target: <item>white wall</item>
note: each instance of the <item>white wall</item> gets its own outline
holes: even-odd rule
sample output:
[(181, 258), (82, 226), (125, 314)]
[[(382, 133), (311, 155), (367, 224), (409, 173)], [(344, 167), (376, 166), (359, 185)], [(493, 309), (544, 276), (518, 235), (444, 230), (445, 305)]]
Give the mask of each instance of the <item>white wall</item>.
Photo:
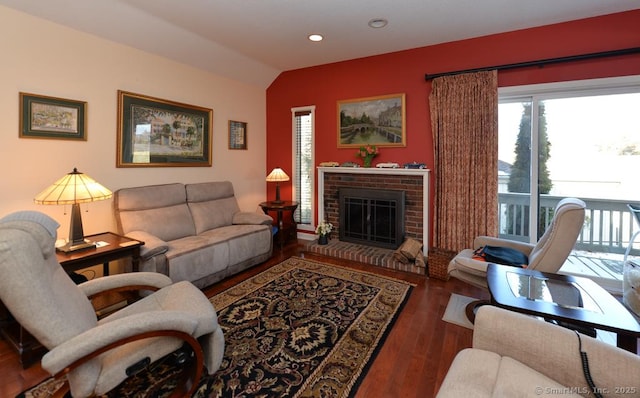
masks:
[[(266, 199), (266, 151), (266, 102), (264, 89), (228, 79), (163, 58), (74, 30), (0, 6), (0, 163), (0, 217), (17, 210), (37, 210), (47, 213), (60, 223), (59, 238), (68, 236), (69, 206), (46, 206), (33, 204), (33, 199), (40, 191), (76, 167), (113, 191), (123, 187), (176, 182), (232, 181), (242, 210), (256, 211), (258, 203)], [(116, 168), (117, 89), (213, 109), (213, 167), (205, 167)], [(19, 91), (87, 102), (87, 142), (44, 139), (19, 139)], [(85, 235), (116, 229), (111, 209), (112, 201), (108, 200), (82, 206)], [(229, 119), (248, 122), (248, 150), (228, 150), (228, 123)]]

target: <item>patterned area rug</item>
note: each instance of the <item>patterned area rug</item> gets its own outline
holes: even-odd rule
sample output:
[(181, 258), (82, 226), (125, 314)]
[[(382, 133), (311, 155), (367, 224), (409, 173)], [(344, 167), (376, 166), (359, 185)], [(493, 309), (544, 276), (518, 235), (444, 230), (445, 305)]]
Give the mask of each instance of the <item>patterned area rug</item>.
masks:
[[(368, 273), (299, 258), (291, 258), (209, 299), (218, 311), (218, 320), (225, 334), (225, 355), (220, 369), (212, 376), (203, 376), (194, 397), (352, 397), (413, 288), (409, 283)], [(148, 372), (144, 372), (130, 379), (108, 395), (115, 397), (144, 396), (161, 396), (174, 385), (170, 380), (175, 368), (169, 359)], [(46, 382), (22, 395), (28, 397), (43, 396)]]

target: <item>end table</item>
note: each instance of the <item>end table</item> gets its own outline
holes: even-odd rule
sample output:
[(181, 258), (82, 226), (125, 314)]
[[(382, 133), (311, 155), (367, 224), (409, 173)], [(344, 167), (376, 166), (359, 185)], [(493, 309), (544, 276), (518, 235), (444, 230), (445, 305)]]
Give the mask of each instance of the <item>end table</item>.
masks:
[[(294, 201), (267, 201), (259, 204), (264, 213), (268, 215), (270, 211), (276, 212), (277, 216), (276, 220), (278, 229), (277, 235), (281, 251), (283, 248), (284, 242), (293, 237), (297, 236), (297, 224), (294, 217), (294, 213), (298, 206), (298, 203)], [(285, 228), (283, 217), (283, 212), (286, 211), (290, 212), (290, 224)]]
[(56, 253), (58, 261), (65, 271), (70, 272), (88, 267), (94, 265), (103, 264), (103, 276), (109, 275), (109, 262), (125, 258), (130, 257), (132, 261), (132, 271), (137, 273), (140, 259), (140, 247), (144, 245), (144, 242), (109, 232), (97, 234), (84, 237), (99, 244), (96, 248), (89, 249), (68, 253), (57, 251)]

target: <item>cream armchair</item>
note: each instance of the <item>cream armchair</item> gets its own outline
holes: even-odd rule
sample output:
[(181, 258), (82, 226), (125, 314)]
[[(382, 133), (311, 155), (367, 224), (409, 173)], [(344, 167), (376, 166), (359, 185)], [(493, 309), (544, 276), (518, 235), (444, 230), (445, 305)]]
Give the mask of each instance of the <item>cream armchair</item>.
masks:
[[(219, 368), (224, 350), (224, 338), (214, 309), (204, 294), (189, 282), (172, 283), (171, 279), (157, 273), (130, 273), (99, 278), (79, 285), (75, 285), (56, 260), (54, 245), (58, 224), (46, 215), (36, 212), (19, 212), (0, 219), (0, 298), (19, 323), (50, 351), (42, 357), (42, 367), (56, 377), (68, 376), (68, 387), (73, 397), (101, 395), (111, 390), (144, 364), (153, 362), (187, 344), (193, 349), (194, 355), (190, 366), (185, 366), (187, 374), (180, 393), (188, 393), (196, 386), (204, 365), (210, 374)], [(133, 289), (154, 292), (105, 318), (98, 320), (90, 301), (91, 297), (106, 291), (123, 291)]]
[(527, 243), (486, 236), (478, 236), (474, 241), (473, 249), (464, 249), (452, 259), (448, 267), (449, 275), (476, 286), (487, 288), (486, 273), (488, 263), (473, 259), (474, 250), (486, 245), (507, 247), (515, 249), (527, 255), (529, 262), (527, 268), (543, 272), (556, 273), (566, 260), (574, 246), (583, 226), (586, 206), (582, 200), (575, 198), (564, 198), (556, 206), (553, 219), (543, 235), (535, 245)]
[(593, 389), (586, 381), (582, 366), (580, 350), (587, 354), (591, 377), (596, 388), (604, 397), (640, 397), (640, 357), (624, 350), (587, 336), (580, 335), (580, 340), (575, 332), (532, 317), (491, 306), (483, 306), (478, 311), (474, 328), (472, 348), (461, 350), (454, 359), (438, 393), (436, 398), (481, 397), (543, 397), (592, 396)]

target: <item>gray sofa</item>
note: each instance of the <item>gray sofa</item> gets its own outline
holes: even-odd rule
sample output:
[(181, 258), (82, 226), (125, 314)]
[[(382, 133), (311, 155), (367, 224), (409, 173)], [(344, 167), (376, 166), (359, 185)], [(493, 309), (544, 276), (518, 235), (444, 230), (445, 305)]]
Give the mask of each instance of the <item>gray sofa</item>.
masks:
[[(462, 350), (455, 358), (437, 394), (437, 398), (480, 397), (543, 397), (592, 396), (583, 372), (580, 351), (580, 344), (574, 331), (524, 315), (487, 305), (480, 308), (475, 319), (472, 348)], [(597, 389), (606, 397), (640, 397), (640, 357), (616, 347), (590, 337), (581, 335), (581, 350), (587, 353), (590, 373)]]
[(266, 260), (272, 255), (272, 218), (261, 213), (240, 211), (231, 181), (188, 184), (177, 183), (126, 188), (114, 192), (114, 212), (119, 233), (146, 242), (141, 251), (140, 271), (157, 272), (167, 275), (175, 282), (187, 279), (201, 289), (229, 276)]

